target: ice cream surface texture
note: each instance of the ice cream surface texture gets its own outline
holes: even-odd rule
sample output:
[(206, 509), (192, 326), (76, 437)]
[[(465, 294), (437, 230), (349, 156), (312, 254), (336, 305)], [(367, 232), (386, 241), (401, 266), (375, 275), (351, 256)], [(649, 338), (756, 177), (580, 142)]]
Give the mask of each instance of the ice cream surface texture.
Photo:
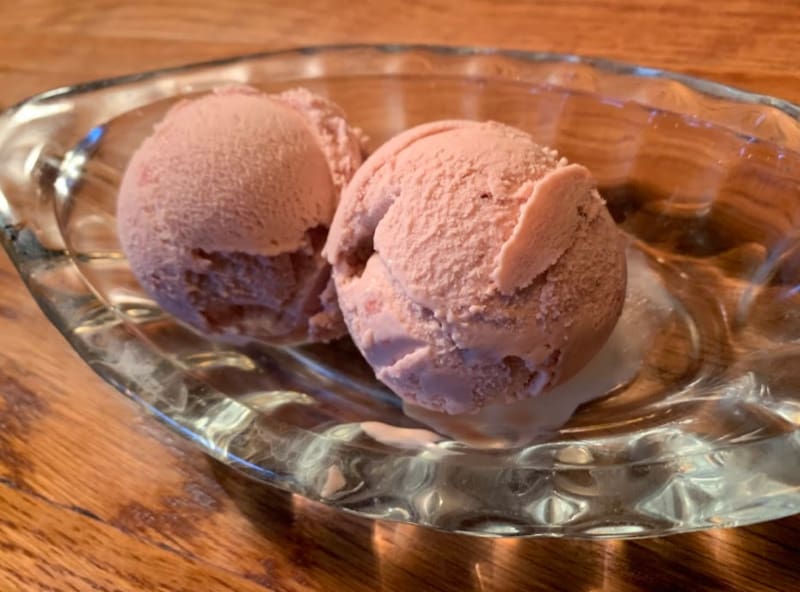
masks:
[(132, 270), (141, 285), (167, 312), (208, 334), (234, 342), (253, 340), (281, 343), (328, 340), (345, 332), (330, 276), (330, 268), (320, 253), (342, 189), (361, 163), (361, 134), (348, 124), (341, 110), (334, 104), (301, 88), (270, 96), (248, 86), (226, 86), (201, 97), (176, 104), (134, 154), (124, 174), (119, 193), (117, 211), (119, 238)]
[(408, 402), (446, 413), (469, 413), (490, 404), (515, 401), (542, 393), (572, 376), (592, 358), (611, 333), (620, 314), (626, 291), (625, 245), (586, 167), (570, 163), (520, 130), (494, 122), (444, 121), (417, 126), (394, 137), (368, 158), (345, 189), (323, 252), (331, 264), (342, 313), (354, 340), (380, 380)]

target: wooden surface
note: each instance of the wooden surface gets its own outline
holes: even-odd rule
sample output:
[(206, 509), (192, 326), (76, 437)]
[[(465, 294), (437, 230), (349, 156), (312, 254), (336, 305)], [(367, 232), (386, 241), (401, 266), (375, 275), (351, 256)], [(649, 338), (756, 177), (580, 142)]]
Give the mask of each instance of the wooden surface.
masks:
[[(800, 517), (751, 527), (637, 542), (589, 542), (473, 539), (401, 525), (369, 522), (253, 484), (208, 460), (190, 444), (179, 440), (94, 375), (47, 322), (15, 274), (5, 254), (0, 258), (0, 591), (71, 590), (115, 591), (400, 590), (566, 590), (570, 591), (705, 590), (786, 591), (800, 589)], [(418, 42), (489, 45), (594, 54), (673, 69), (800, 101), (800, 2), (707, 1), (490, 2), (316, 0), (312, 2), (172, 0), (116, 1), (0, 0), (0, 108), (47, 88), (80, 81), (264, 49), (334, 42)]]

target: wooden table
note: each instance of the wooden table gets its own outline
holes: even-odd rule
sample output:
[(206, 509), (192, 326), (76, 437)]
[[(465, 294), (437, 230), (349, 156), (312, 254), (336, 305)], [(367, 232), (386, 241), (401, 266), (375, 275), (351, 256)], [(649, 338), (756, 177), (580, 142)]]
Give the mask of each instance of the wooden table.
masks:
[[(91, 372), (40, 313), (3, 253), (0, 262), (0, 590), (186, 591), (329, 590), (566, 590), (573, 591), (680, 590), (800, 590), (796, 561), (800, 558), (800, 517), (762, 525), (636, 542), (597, 542), (473, 539), (402, 525), (369, 522), (248, 482), (206, 459), (196, 448), (172, 435)], [(185, 0), (61, 0), (0, 0), (0, 107), (47, 88), (97, 78), (264, 49), (334, 42), (416, 42), (488, 45), (602, 55), (690, 73), (800, 102), (800, 3), (735, 0), (654, 2), (649, 0), (590, 2), (491, 2), (306, 0), (302, 2)]]

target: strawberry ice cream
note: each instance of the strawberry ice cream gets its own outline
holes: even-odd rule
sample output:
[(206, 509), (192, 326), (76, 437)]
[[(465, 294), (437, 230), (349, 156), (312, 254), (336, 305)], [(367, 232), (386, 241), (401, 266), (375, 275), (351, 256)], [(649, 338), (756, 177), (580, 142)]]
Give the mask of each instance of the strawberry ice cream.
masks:
[(230, 86), (194, 100), (178, 103), (134, 154), (125, 172), (118, 198), (118, 228), (121, 245), (139, 282), (164, 310), (213, 337), (236, 342), (252, 340), (285, 343), (332, 339), (344, 333), (327, 262), (319, 255), (342, 189), (361, 163), (361, 140), (358, 130), (349, 126), (341, 110), (331, 102), (301, 89), (270, 96), (248, 86)]
[(332, 266), (340, 307), (353, 339), (381, 381), (408, 402), (437, 411), (451, 413), (474, 412), (487, 405), (518, 400), (543, 393), (571, 377), (589, 361), (608, 338), (620, 314), (626, 290), (626, 268), (623, 241), (587, 169), (558, 157), (555, 151), (537, 145), (530, 136), (514, 128), (491, 122), (445, 121), (423, 125), (396, 136), (368, 158), (347, 187), (331, 227), (324, 253)]

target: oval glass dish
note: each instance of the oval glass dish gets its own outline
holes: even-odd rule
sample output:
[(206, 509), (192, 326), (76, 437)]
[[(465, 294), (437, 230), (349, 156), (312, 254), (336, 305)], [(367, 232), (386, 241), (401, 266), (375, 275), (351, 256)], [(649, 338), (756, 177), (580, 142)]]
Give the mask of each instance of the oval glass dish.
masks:
[[(96, 372), (214, 457), (262, 481), (361, 515), (489, 536), (640, 537), (762, 521), (800, 512), (800, 124), (796, 105), (681, 75), (596, 59), (552, 54), (442, 47), (337, 46), (268, 53), (153, 72), (59, 89), (33, 97), (0, 115), (0, 217), (4, 245), (43, 311)], [(522, 439), (495, 431), (477, 443), (444, 426), (441, 433), (404, 413), (398, 399), (377, 383), (350, 341), (302, 348), (232, 347), (212, 343), (162, 313), (137, 285), (119, 248), (114, 217), (117, 186), (131, 153), (176, 100), (231, 82), (249, 83), (271, 93), (300, 85), (335, 100), (369, 136), (371, 150), (397, 132), (427, 120), (460, 118), (498, 120), (520, 128), (592, 170), (617, 224), (630, 237), (631, 287), (617, 345), (627, 356), (621, 376), (583, 382), (562, 421), (584, 398), (606, 395), (580, 407), (564, 425), (553, 424)], [(600, 376), (621, 366), (611, 357), (598, 362)]]

